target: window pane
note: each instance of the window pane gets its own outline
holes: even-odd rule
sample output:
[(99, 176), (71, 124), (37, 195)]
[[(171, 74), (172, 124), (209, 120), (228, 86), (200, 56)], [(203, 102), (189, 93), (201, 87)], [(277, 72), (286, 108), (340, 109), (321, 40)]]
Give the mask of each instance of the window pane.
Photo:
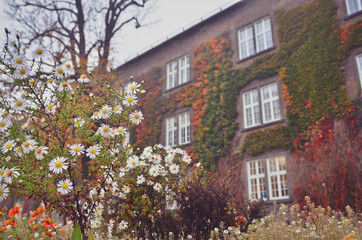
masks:
[(277, 176), (271, 176), (271, 184), (272, 190), (271, 188), (272, 193), (272, 197), (275, 198), (275, 197), (279, 197), (278, 190), (278, 185)]
[(255, 52), (254, 48), (254, 44), (253, 27), (248, 27), (241, 29), (239, 32), (239, 58), (242, 59), (246, 58), (254, 54)]
[(357, 61), (358, 70), (359, 74), (360, 81), (360, 85), (362, 88), (362, 54), (360, 55), (358, 55), (356, 59)]
[(265, 86), (261, 88), (262, 97), (263, 117), (264, 123), (268, 123), (270, 122), (279, 120), (281, 117), (281, 113), (279, 100), (278, 87), (277, 83), (273, 83)]
[(362, 0), (347, 0), (347, 5), (348, 13), (349, 15), (354, 13), (360, 11), (362, 7)]
[(180, 140), (180, 144), (185, 144), (191, 142), (191, 127), (190, 114), (191, 113), (187, 112), (179, 115), (179, 121), (180, 137), (179, 142)]

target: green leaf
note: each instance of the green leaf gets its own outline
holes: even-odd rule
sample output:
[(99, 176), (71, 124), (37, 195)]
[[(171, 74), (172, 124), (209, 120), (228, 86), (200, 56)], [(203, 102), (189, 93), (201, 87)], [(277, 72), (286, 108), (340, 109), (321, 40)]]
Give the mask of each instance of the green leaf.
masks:
[(95, 240), (94, 234), (92, 228), (89, 232), (88, 236), (88, 240)]
[(75, 226), (73, 231), (71, 240), (82, 240), (82, 236), (79, 224), (77, 223)]

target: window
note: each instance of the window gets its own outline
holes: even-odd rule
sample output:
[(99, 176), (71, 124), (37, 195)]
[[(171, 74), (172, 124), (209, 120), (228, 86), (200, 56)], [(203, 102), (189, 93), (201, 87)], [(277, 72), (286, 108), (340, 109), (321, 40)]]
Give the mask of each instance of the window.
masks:
[(347, 10), (348, 15), (351, 15), (357, 12), (362, 10), (362, 0), (346, 0)]
[[(264, 86), (259, 89), (255, 89), (242, 93), (243, 108), (244, 128), (248, 128), (272, 122), (277, 121), (281, 119), (280, 105), (279, 100), (278, 87), (277, 83), (272, 83)], [(261, 97), (259, 97), (259, 92), (260, 94)]]
[(281, 200), (289, 198), (288, 184), (287, 180), (286, 161), (285, 156), (280, 156), (270, 157), (268, 158), (250, 161), (247, 162), (247, 169), (248, 187), (249, 199), (254, 200), (263, 198), (265, 200)]
[(356, 56), (356, 59), (359, 76), (361, 89), (362, 87), (362, 54), (360, 54)]
[(254, 23), (256, 24), (245, 27), (238, 31), (239, 47), (239, 59), (241, 60), (273, 47), (273, 42), (271, 24), (270, 18), (265, 18), (261, 20)]
[(182, 57), (167, 64), (167, 89), (171, 89), (177, 87), (177, 86), (185, 83), (190, 81), (190, 60), (188, 55)]
[(166, 119), (166, 145), (172, 147), (174, 146), (187, 144), (191, 142), (191, 123), (190, 112), (185, 112), (175, 116)]

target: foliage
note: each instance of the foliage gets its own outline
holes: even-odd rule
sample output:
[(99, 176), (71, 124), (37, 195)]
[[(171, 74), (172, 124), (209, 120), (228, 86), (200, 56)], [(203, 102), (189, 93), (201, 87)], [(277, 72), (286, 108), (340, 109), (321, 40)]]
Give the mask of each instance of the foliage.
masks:
[(286, 126), (279, 125), (278, 126), (267, 128), (263, 130), (253, 132), (247, 135), (243, 145), (243, 151), (250, 155), (257, 155), (266, 151), (274, 149), (289, 149), (291, 145), (292, 141), (289, 135), (289, 130)]
[(320, 123), (314, 125), (308, 132), (308, 138), (304, 145), (302, 150), (297, 149), (296, 158), (296, 186), (294, 191), (297, 202), (302, 202), (307, 194), (317, 204), (324, 206), (330, 206), (334, 209), (341, 210), (348, 205), (360, 212), (362, 205), (359, 194), (362, 190), (360, 175), (358, 167), (358, 162), (360, 158), (360, 153), (361, 139), (359, 135), (360, 123), (360, 117), (356, 116), (348, 119), (334, 120), (331, 118), (323, 118)]
[(361, 223), (360, 221), (361, 215), (354, 212), (348, 205), (345, 209), (345, 214), (341, 212), (335, 211), (328, 207), (315, 206), (309, 197), (305, 197), (305, 202), (302, 208), (298, 205), (294, 205), (289, 208), (282, 204), (277, 211), (262, 219), (254, 222), (249, 228), (248, 232), (235, 239), (249, 239), (253, 240), (260, 239), (320, 239), (345, 239), (361, 239), (362, 235)]
[[(25, 216), (26, 213), (21, 213), (20, 206), (15, 206), (9, 210), (8, 215), (3, 212), (7, 209), (3, 209), (0, 213), (0, 217), (2, 222), (2, 226), (0, 229), (0, 235), (2, 239), (14, 238), (15, 239), (25, 239), (46, 238), (63, 239), (67, 237), (66, 232), (61, 226), (61, 224), (56, 224), (53, 219), (49, 217), (49, 214), (46, 210), (43, 205), (38, 207), (36, 211), (32, 211), (28, 216)], [(20, 216), (23, 215), (23, 218)]]

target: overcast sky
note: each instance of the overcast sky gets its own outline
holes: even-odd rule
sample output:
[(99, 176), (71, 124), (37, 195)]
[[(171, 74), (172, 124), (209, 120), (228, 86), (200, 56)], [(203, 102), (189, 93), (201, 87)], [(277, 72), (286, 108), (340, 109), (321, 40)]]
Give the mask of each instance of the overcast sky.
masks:
[[(233, 2), (237, 2), (239, 0), (155, 0), (156, 4), (153, 11), (147, 15), (146, 25), (140, 28), (129, 27), (123, 31), (122, 36), (112, 42), (113, 50), (113, 54), (110, 60), (114, 62), (114, 67), (118, 66), (126, 60), (129, 59), (158, 42), (165, 39), (167, 36), (171, 35), (185, 27), (200, 20), (200, 18), (212, 12), (216, 12), (221, 8)], [(3, 42), (4, 38), (4, 27), (9, 27), (13, 24), (6, 14), (3, 11), (0, 15), (0, 41)], [(2, 12), (6, 7), (5, 0), (0, 0), (0, 8)]]

